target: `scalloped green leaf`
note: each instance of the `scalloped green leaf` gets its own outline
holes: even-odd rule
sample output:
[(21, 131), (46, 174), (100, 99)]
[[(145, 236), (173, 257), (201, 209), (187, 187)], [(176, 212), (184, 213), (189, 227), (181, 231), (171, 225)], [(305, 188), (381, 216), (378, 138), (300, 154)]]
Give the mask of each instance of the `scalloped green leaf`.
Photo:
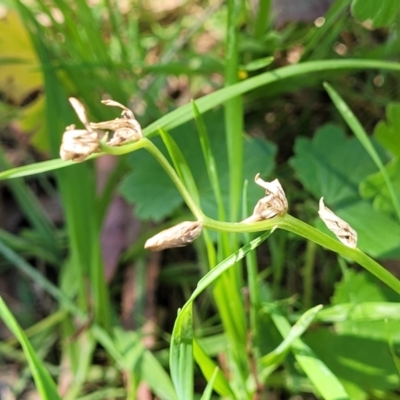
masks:
[[(381, 172), (378, 172), (367, 177), (360, 185), (360, 193), (364, 198), (373, 200), (373, 204), (375, 208), (389, 215), (395, 216), (395, 209), (387, 186)], [(396, 195), (400, 198), (400, 159), (393, 159), (385, 168), (392, 183)]]
[(387, 121), (380, 121), (375, 128), (374, 135), (380, 143), (384, 147), (389, 151), (395, 156), (400, 157), (400, 103), (390, 103), (386, 109), (386, 113)]
[[(359, 193), (359, 186), (362, 181), (377, 170), (376, 166), (357, 139), (346, 137), (342, 129), (332, 124), (328, 124), (317, 131), (312, 139), (298, 137), (295, 144), (295, 155), (290, 161), (304, 187), (318, 199), (323, 196), (328, 206), (356, 230), (359, 238), (358, 247), (365, 252), (375, 257), (392, 257), (400, 255), (400, 225), (385, 214), (374, 208), (372, 203), (362, 198)], [(328, 232), (320, 223), (322, 231)]]

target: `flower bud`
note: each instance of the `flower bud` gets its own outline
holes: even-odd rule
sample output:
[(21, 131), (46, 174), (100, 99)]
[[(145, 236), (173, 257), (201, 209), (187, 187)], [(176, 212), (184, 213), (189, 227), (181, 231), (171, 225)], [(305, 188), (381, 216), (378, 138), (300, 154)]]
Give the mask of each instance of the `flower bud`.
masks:
[(348, 223), (341, 219), (328, 208), (324, 204), (322, 196), (319, 202), (319, 209), (318, 213), (320, 217), (326, 225), (328, 229), (332, 231), (342, 243), (351, 248), (356, 248), (357, 242), (357, 233)]
[(185, 221), (165, 230), (164, 230), (147, 240), (144, 247), (147, 249), (154, 251), (160, 251), (168, 248), (183, 247), (191, 243), (201, 234), (202, 230), (202, 226), (201, 222), (197, 221)]

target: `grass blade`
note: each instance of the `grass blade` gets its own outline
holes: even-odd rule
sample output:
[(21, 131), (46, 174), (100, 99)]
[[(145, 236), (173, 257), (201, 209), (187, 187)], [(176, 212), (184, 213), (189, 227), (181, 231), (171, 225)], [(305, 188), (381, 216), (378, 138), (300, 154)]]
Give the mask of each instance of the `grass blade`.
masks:
[(0, 296), (0, 316), (13, 334), (18, 340), (22, 347), (32, 373), (38, 391), (40, 396), (43, 400), (54, 400), (61, 399), (57, 391), (56, 386), (49, 373), (45, 368), (23, 331), (6, 305)]
[(170, 367), (172, 380), (179, 400), (189, 400), (193, 399), (193, 365), (193, 333), (192, 308), (191, 303), (178, 312), (179, 313), (174, 326), (170, 348)]
[(208, 381), (208, 387), (211, 381), (213, 381), (211, 386), (220, 396), (234, 398), (234, 395), (227, 379), (223, 373), (218, 367), (216, 363), (210, 358), (196, 340), (193, 340), (193, 347), (194, 355), (196, 362), (201, 370), (203, 374)]
[(285, 337), (282, 343), (275, 349), (261, 358), (260, 363), (265, 367), (269, 367), (273, 366), (276, 367), (283, 361), (293, 342), (303, 334), (314, 320), (318, 312), (322, 309), (322, 305), (319, 305), (305, 312), (299, 319), (291, 328), (289, 333)]
[(220, 368), (216, 367), (206, 387), (200, 400), (209, 400), (211, 399), (213, 384), (214, 386), (214, 382), (218, 374)]
[[(291, 349), (297, 361), (324, 400), (347, 400), (349, 397), (340, 381), (338, 379), (320, 359), (319, 360), (312, 351), (301, 339), (297, 338), (292, 342)], [(291, 326), (287, 319), (275, 309), (271, 314), (273, 321), (284, 339), (290, 335)]]

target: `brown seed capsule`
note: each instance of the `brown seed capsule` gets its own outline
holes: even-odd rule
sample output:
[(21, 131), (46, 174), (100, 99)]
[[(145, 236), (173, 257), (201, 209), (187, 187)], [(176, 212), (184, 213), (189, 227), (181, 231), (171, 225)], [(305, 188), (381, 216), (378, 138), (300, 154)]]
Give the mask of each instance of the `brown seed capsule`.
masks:
[(341, 219), (328, 208), (324, 205), (323, 196), (319, 202), (319, 210), (318, 212), (320, 217), (326, 225), (328, 229), (332, 231), (342, 243), (351, 248), (356, 248), (357, 244), (357, 233), (348, 223)]
[(87, 129), (75, 129), (75, 125), (68, 126), (63, 134), (60, 150), (60, 155), (61, 159), (79, 162), (83, 161), (94, 152), (99, 151), (99, 147), (100, 141), (98, 132), (91, 128), (84, 105), (76, 98), (70, 97), (69, 101), (79, 119), (85, 127)]
[(160, 251), (168, 248), (183, 247), (191, 243), (200, 235), (202, 230), (202, 226), (201, 222), (197, 221), (185, 221), (165, 230), (164, 230), (147, 240), (144, 247), (147, 249), (154, 251)]
[(288, 208), (288, 203), (284, 192), (280, 183), (278, 179), (273, 180), (275, 181), (269, 182), (264, 181), (259, 177), (258, 173), (255, 178), (255, 182), (260, 186), (266, 189), (266, 196), (259, 200), (254, 209), (253, 215), (249, 217), (241, 222), (250, 223), (273, 218), (278, 215), (283, 215), (287, 212)]
[(122, 108), (121, 118), (117, 118), (113, 120), (96, 123), (90, 123), (90, 126), (95, 129), (110, 130), (114, 131), (113, 137), (107, 142), (107, 145), (112, 146), (117, 146), (122, 145), (128, 142), (140, 140), (143, 136), (140, 124), (135, 118), (133, 112), (129, 109), (123, 105), (115, 101), (111, 100), (103, 100), (102, 103), (108, 106), (113, 106), (117, 107)]
[(70, 160), (78, 162), (84, 161), (88, 156), (95, 152), (99, 150), (99, 141), (98, 137), (97, 132), (93, 131), (88, 131), (84, 129), (75, 129), (75, 125), (72, 125), (67, 127), (65, 132), (63, 133), (62, 142), (60, 149), (60, 155), (61, 159), (65, 160)]

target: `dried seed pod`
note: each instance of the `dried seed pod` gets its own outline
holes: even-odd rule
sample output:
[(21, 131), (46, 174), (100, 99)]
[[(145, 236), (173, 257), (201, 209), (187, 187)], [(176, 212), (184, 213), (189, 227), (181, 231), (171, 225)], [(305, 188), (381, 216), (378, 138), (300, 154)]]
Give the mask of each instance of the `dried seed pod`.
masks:
[(121, 118), (117, 118), (113, 120), (96, 123), (90, 123), (91, 128), (107, 130), (108, 129), (114, 131), (114, 135), (107, 143), (107, 145), (112, 146), (119, 146), (131, 141), (135, 141), (140, 140), (143, 136), (140, 124), (135, 118), (133, 112), (129, 109), (123, 105), (113, 100), (103, 100), (102, 103), (108, 106), (113, 106), (117, 107), (122, 108)]
[(96, 131), (90, 131), (83, 129), (75, 129), (75, 125), (72, 125), (67, 127), (65, 132), (63, 133), (62, 142), (60, 149), (60, 155), (61, 159), (65, 160), (70, 160), (78, 162), (84, 161), (88, 156), (95, 152), (99, 150), (99, 139)]
[(357, 233), (348, 223), (341, 219), (328, 208), (324, 204), (322, 196), (319, 202), (319, 209), (318, 213), (320, 217), (326, 225), (328, 229), (332, 231), (342, 243), (351, 248), (356, 248), (357, 244)]
[(144, 247), (147, 249), (154, 251), (160, 251), (168, 248), (183, 247), (191, 243), (200, 235), (202, 230), (202, 226), (201, 222), (197, 221), (185, 221), (165, 230), (164, 230), (147, 240)]
[(83, 104), (77, 99), (73, 97), (70, 97), (69, 100), (70, 103), (73, 108), (79, 119), (89, 132), (94, 130), (90, 128), (90, 123), (87, 116), (86, 110)]
[(258, 173), (255, 178), (255, 182), (266, 190), (266, 196), (259, 200), (254, 209), (252, 216), (250, 216), (241, 222), (250, 223), (273, 218), (278, 215), (283, 215), (287, 212), (288, 208), (288, 203), (284, 192), (280, 183), (278, 179), (273, 180), (272, 182), (263, 181), (260, 177)]

